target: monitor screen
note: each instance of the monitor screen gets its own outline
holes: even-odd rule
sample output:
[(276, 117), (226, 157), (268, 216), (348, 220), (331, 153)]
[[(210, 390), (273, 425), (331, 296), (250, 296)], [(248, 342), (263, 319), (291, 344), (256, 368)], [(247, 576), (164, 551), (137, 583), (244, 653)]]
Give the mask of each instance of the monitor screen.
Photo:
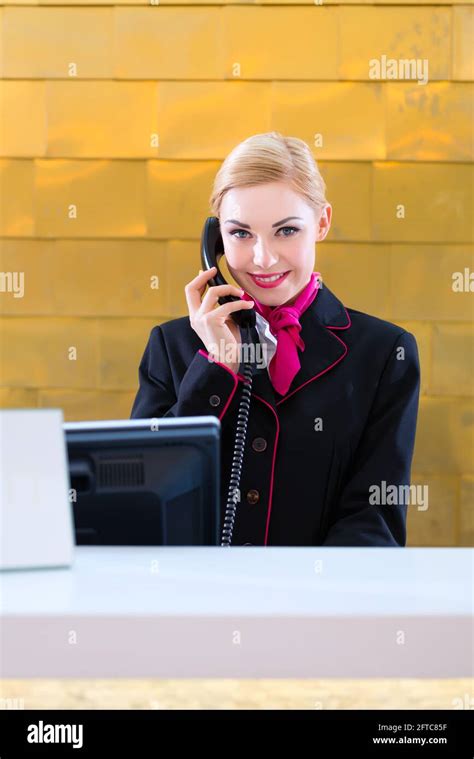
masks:
[(69, 495), (73, 508), (76, 544), (115, 545), (218, 545), (220, 520), (220, 422), (215, 416), (177, 418), (74, 422), (64, 423), (69, 466), (70, 488)]

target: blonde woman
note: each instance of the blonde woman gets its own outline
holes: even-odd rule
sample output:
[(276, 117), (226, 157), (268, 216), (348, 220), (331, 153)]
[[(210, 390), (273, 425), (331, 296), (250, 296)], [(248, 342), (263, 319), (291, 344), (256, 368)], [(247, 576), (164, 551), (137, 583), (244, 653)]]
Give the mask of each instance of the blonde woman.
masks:
[[(216, 269), (199, 272), (184, 288), (190, 315), (153, 327), (139, 367), (139, 389), (130, 415), (134, 418), (215, 414), (221, 421), (222, 515), (226, 504), (240, 398), (245, 382), (241, 362), (242, 334), (232, 318), (232, 311), (255, 308), (257, 320), (251, 337), (261, 349), (253, 370), (250, 411), (232, 545), (329, 546), (406, 546), (407, 487), (410, 477), (418, 408), (420, 372), (415, 336), (395, 324), (344, 306), (315, 269), (315, 245), (328, 235), (333, 209), (326, 199), (324, 182), (308, 146), (301, 140), (273, 132), (252, 136), (236, 146), (226, 158), (216, 176), (210, 202), (212, 213), (219, 221), (227, 266), (236, 283), (205, 288)], [(219, 306), (218, 297), (232, 295), (239, 300)]]

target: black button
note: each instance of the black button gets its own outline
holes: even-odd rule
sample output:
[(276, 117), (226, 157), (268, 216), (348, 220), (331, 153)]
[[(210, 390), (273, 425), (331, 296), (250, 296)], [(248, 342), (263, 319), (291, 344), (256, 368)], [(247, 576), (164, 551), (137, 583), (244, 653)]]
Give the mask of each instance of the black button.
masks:
[(252, 543), (244, 543), (243, 546), (251, 546), (254, 544)]
[(220, 404), (221, 400), (219, 396), (217, 395), (211, 395), (209, 399), (209, 402), (211, 406), (216, 407)]
[(259, 493), (256, 489), (252, 489), (248, 491), (246, 496), (248, 503), (252, 504), (256, 504), (259, 500)]
[(252, 442), (252, 447), (255, 451), (260, 452), (264, 451), (267, 447), (267, 442), (264, 438), (260, 437), (256, 437)]

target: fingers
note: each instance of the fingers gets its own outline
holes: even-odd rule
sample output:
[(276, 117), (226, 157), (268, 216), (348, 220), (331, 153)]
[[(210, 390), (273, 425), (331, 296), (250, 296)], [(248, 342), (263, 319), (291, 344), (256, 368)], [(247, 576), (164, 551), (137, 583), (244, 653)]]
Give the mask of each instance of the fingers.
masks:
[(226, 318), (230, 313), (246, 309), (251, 309), (254, 305), (254, 301), (237, 300), (233, 302), (227, 303), (217, 308), (212, 311), (212, 315), (216, 318), (222, 317)]
[(201, 297), (204, 290), (209, 279), (216, 274), (217, 269), (215, 266), (208, 270), (202, 271), (192, 280), (185, 286), (185, 294), (190, 316), (194, 316), (197, 311), (201, 306)]
[(215, 266), (208, 270), (200, 271), (198, 275), (185, 286), (185, 293), (190, 317), (194, 318), (200, 309), (202, 315), (212, 312), (217, 314), (217, 318), (222, 317), (226, 318), (230, 313), (247, 308), (251, 308), (255, 305), (253, 301), (240, 300), (225, 304), (214, 310), (214, 308), (218, 302), (219, 297), (226, 295), (240, 296), (243, 292), (242, 288), (229, 284), (221, 285), (210, 287), (202, 300), (200, 300), (208, 282), (215, 274), (217, 270)]
[(237, 297), (242, 296), (243, 292), (242, 288), (229, 284), (228, 284), (209, 287), (202, 301), (202, 312), (205, 313), (212, 309), (218, 303), (218, 299), (223, 296), (228, 295)]

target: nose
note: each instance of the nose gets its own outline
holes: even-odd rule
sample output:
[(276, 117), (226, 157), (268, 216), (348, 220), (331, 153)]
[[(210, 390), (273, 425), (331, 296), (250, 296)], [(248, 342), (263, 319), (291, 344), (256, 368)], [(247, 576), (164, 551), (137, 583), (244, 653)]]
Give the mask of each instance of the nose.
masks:
[(258, 237), (253, 249), (253, 261), (255, 266), (264, 269), (270, 269), (278, 260), (278, 255), (271, 251), (270, 247), (260, 239)]

